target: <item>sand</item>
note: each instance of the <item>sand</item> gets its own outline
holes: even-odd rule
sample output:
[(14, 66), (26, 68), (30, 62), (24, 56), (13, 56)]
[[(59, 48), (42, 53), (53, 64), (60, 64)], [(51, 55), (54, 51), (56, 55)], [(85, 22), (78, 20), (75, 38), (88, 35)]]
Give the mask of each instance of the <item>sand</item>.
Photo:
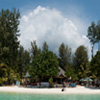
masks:
[(26, 93), (41, 94), (100, 94), (100, 89), (92, 89), (81, 86), (78, 86), (74, 88), (64, 88), (64, 89), (63, 93), (62, 90), (61, 92), (62, 88), (28, 88), (13, 86), (7, 86), (5, 87), (0, 87), (0, 92), (11, 92), (22, 93)]

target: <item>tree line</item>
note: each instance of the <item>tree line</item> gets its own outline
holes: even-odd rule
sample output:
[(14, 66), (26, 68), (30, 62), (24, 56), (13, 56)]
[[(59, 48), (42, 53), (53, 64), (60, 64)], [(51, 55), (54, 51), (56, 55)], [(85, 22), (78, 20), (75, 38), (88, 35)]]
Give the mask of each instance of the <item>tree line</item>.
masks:
[(0, 83), (1, 85), (4, 81), (5, 82), (8, 84), (10, 84), (17, 80), (19, 80), (21, 81), (27, 72), (31, 75), (31, 77), (35, 78), (35, 79), (40, 81), (44, 79), (44, 78), (48, 78), (49, 80), (47, 81), (50, 81), (55, 77), (57, 76), (59, 71), (59, 67), (60, 67), (65, 71), (66, 75), (67, 78), (71, 76), (73, 80), (79, 80), (80, 78), (84, 78), (88, 76), (90, 76), (93, 78), (99, 78), (100, 76), (100, 66), (99, 68), (100, 62), (100, 51), (98, 51), (94, 57), (93, 53), (93, 49), (96, 42), (97, 43), (100, 39), (100, 23), (98, 22), (97, 26), (93, 21), (90, 27), (89, 25), (87, 37), (89, 38), (92, 45), (92, 57), (91, 61), (89, 61), (87, 48), (83, 45), (79, 46), (76, 50), (75, 53), (73, 53), (71, 48), (67, 45), (63, 43), (62, 42), (58, 49), (59, 55), (58, 57), (54, 52), (49, 50), (49, 47), (46, 41), (44, 41), (42, 48), (39, 48), (35, 41), (34, 40), (29, 44), (31, 44), (31, 48), (29, 50), (25, 50), (23, 46), (21, 44), (20, 46), (20, 41), (18, 39), (20, 31), (19, 31), (18, 27), (20, 23), (20, 12), (14, 8), (15, 9), (9, 10), (4, 10), (2, 9), (0, 13)]

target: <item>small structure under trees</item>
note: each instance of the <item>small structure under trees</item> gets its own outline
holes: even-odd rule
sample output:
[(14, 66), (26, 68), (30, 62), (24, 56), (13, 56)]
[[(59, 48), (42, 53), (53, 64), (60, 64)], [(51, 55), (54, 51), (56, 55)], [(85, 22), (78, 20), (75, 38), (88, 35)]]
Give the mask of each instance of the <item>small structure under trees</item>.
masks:
[(66, 78), (65, 71), (60, 67), (59, 66), (59, 71), (58, 76), (54, 78), (54, 82), (56, 82), (62, 84), (64, 80), (65, 82)]

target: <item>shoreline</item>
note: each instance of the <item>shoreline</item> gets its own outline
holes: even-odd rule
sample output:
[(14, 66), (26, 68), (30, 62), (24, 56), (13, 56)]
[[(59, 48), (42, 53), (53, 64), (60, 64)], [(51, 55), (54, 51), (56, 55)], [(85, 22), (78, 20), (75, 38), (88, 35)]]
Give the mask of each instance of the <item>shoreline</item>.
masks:
[(87, 88), (82, 86), (78, 86), (74, 88), (64, 88), (64, 91), (62, 91), (62, 88), (28, 88), (13, 86), (3, 86), (5, 87), (0, 87), (0, 92), (4, 92), (19, 93), (24, 93), (39, 94), (100, 94), (100, 89), (95, 89)]

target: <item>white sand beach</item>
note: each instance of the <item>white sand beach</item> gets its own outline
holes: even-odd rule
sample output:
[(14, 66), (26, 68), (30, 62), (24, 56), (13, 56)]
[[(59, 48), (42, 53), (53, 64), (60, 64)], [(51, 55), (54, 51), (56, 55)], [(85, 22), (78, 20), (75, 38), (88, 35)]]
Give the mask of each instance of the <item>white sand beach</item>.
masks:
[(0, 92), (11, 92), (22, 93), (26, 93), (41, 94), (100, 94), (100, 89), (90, 89), (82, 86), (78, 86), (74, 88), (65, 88), (63, 92), (62, 91), (61, 92), (62, 88), (28, 88), (13, 86), (8, 86), (4, 87), (0, 87)]

